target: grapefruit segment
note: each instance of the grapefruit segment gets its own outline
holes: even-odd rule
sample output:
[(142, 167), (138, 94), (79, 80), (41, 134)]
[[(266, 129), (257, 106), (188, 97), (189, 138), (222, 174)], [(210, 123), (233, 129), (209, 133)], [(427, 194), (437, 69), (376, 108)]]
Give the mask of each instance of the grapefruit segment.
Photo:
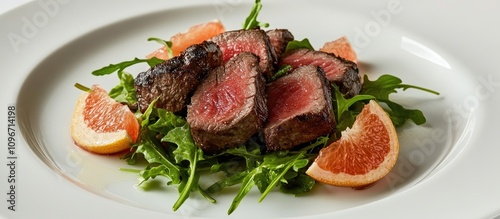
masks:
[[(196, 25), (189, 28), (186, 32), (177, 34), (172, 36), (170, 40), (172, 44), (171, 48), (172, 50), (173, 56), (178, 56), (182, 52), (188, 47), (192, 45), (201, 43), (221, 33), (225, 32), (225, 28), (219, 20), (215, 20), (210, 22)], [(168, 49), (165, 45), (164, 47), (160, 48), (147, 56), (149, 58), (155, 57), (161, 59), (166, 60), (170, 58), (168, 53)]]
[(75, 144), (88, 151), (100, 154), (110, 154), (119, 152), (129, 148), (131, 144), (137, 140), (140, 126), (134, 115), (127, 106), (121, 104), (112, 99), (104, 89), (97, 85), (94, 85), (91, 91), (83, 93), (78, 100), (73, 115), (71, 127), (71, 134)]
[(325, 43), (323, 47), (319, 50), (321, 51), (334, 54), (350, 61), (357, 63), (357, 55), (347, 38), (348, 37), (344, 36), (340, 38), (330, 42)]
[(318, 181), (324, 183), (337, 186), (358, 187), (365, 186), (378, 180), (387, 175), (397, 161), (399, 150), (399, 142), (395, 128), (391, 120), (388, 115), (376, 101), (371, 100), (357, 117), (351, 129), (349, 128), (342, 132), (341, 138), (321, 150), (318, 156), (306, 172), (306, 174)]

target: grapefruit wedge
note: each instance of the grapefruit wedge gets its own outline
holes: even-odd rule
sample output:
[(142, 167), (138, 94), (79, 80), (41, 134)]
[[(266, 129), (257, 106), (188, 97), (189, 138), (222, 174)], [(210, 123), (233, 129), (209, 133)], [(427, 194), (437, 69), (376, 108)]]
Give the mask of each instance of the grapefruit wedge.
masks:
[[(210, 22), (196, 25), (189, 28), (186, 32), (177, 34), (172, 36), (170, 40), (172, 44), (171, 48), (172, 50), (173, 56), (177, 56), (182, 52), (188, 47), (192, 45), (201, 43), (225, 31), (223, 24), (219, 20), (215, 20)], [(161, 59), (166, 60), (170, 58), (168, 53), (168, 49), (165, 45), (147, 56), (149, 58), (155, 57)]]
[(321, 150), (318, 156), (305, 173), (320, 182), (336, 186), (357, 187), (362, 187), (370, 184), (380, 179), (389, 173), (395, 164), (397, 160), (399, 152), (399, 143), (397, 134), (394, 126), (388, 115), (376, 101), (372, 100), (366, 104), (359, 115), (357, 116), (352, 128), (343, 131), (341, 138)]
[(357, 64), (357, 55), (346, 36), (344, 36), (340, 38), (330, 42), (325, 43), (323, 47), (319, 49), (321, 50), (320, 51), (331, 53), (353, 62)]
[(85, 92), (78, 99), (73, 115), (71, 127), (71, 135), (76, 145), (88, 151), (99, 154), (113, 154), (130, 148), (131, 144), (137, 140), (140, 126), (134, 115), (127, 106), (121, 104), (112, 99), (104, 89), (97, 85), (93, 85), (90, 92)]

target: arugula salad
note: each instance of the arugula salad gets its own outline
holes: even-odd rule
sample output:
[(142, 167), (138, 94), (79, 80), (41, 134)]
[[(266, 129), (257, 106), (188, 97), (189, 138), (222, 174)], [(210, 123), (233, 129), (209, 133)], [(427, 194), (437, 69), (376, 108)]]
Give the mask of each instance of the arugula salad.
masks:
[[(418, 125), (426, 123), (426, 119), (421, 110), (408, 108), (390, 99), (391, 94), (408, 89), (415, 89), (439, 95), (437, 91), (403, 83), (401, 79), (392, 75), (386, 74), (374, 79), (364, 74), (361, 93), (346, 99), (335, 84), (331, 83), (333, 108), (336, 122), (335, 132), (329, 135), (322, 136), (294, 150), (266, 152), (262, 142), (258, 137), (253, 137), (240, 146), (215, 154), (206, 154), (196, 145), (191, 134), (189, 125), (185, 117), (155, 106), (154, 100), (144, 112), (137, 111), (136, 116), (140, 125), (140, 132), (138, 140), (123, 158), (130, 165), (121, 169), (139, 175), (139, 186), (160, 176), (169, 180), (168, 185), (178, 188), (178, 199), (172, 207), (174, 211), (178, 210), (190, 195), (197, 193), (204, 197), (208, 202), (215, 203), (213, 195), (230, 187), (239, 187), (227, 212), (229, 214), (236, 210), (242, 199), (253, 189), (257, 189), (261, 194), (258, 202), (262, 201), (275, 190), (294, 195), (306, 194), (315, 186), (316, 181), (304, 173), (318, 155), (319, 150), (339, 138), (341, 132), (353, 124), (363, 105), (371, 99), (383, 104), (395, 127), (401, 127), (409, 120)], [(131, 106), (137, 103), (133, 75), (125, 71), (127, 67), (140, 63), (146, 63), (152, 67), (165, 61), (154, 57), (150, 58), (135, 58), (131, 60), (109, 65), (91, 73), (97, 77), (116, 73), (120, 82), (109, 92), (109, 96), (118, 102)], [(243, 25), (242, 29), (265, 28), (270, 24), (256, 20), (262, 6), (260, 0), (256, 0), (255, 4)], [(294, 40), (288, 43), (287, 50), (301, 48), (314, 49), (307, 38), (302, 40)], [(199, 185), (203, 178), (216, 173), (220, 180), (207, 187)], [(284, 66), (272, 76), (274, 80), (286, 74), (291, 66)], [(170, 41), (150, 37), (149, 41), (160, 42), (168, 48), (172, 45)], [(85, 89), (83, 85), (75, 84), (76, 88)]]

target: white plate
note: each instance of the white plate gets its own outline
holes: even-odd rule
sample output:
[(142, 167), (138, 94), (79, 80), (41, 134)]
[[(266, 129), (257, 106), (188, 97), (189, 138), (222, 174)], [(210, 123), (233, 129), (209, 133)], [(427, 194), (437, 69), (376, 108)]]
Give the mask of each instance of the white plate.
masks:
[[(289, 28), (298, 40), (307, 37), (317, 49), (325, 42), (346, 34), (357, 50), (362, 64), (361, 71), (374, 77), (387, 72), (402, 78), (404, 82), (441, 91), (440, 97), (415, 91), (393, 96), (402, 103), (423, 110), (429, 120), (425, 126), (408, 125), (400, 129), (401, 155), (397, 165), (389, 175), (369, 189), (358, 191), (319, 185), (312, 193), (302, 197), (294, 197), (273, 192), (261, 203), (257, 202), (257, 190), (248, 195), (230, 218), (289, 218), (318, 217), (363, 218), (367, 217), (420, 218), (428, 216), (443, 218), (459, 217), (464, 218), (493, 217), (500, 213), (500, 176), (495, 169), (500, 166), (499, 149), (496, 145), (496, 127), (500, 122), (496, 114), (500, 107), (498, 92), (500, 78), (495, 71), (496, 52), (500, 50), (498, 40), (500, 33), (495, 27), (500, 20), (496, 12), (499, 3), (492, 1), (458, 3), (451, 1), (430, 2), (401, 1), (341, 2), (325, 1), (288, 3), (284, 1), (265, 1), (259, 20), (269, 22), (272, 28)], [(152, 36), (166, 38), (195, 24), (220, 18), (228, 29), (238, 29), (251, 7), (251, 1), (193, 1), (186, 3), (159, 1), (77, 1), (47, 0), (32, 2), (1, 15), (0, 71), (7, 76), (2, 86), (2, 124), (7, 124), (8, 106), (17, 106), (16, 159), (9, 159), (6, 134), (2, 134), (4, 145), (1, 158), (5, 163), (16, 161), (15, 183), (8, 183), (10, 166), (3, 166), (0, 186), (4, 191), (4, 199), (10, 200), (9, 186), (15, 185), (16, 212), (8, 210), (9, 203), (1, 209), (1, 215), (10, 218), (138, 218), (185, 218), (190, 217), (223, 218), (235, 193), (231, 191), (215, 196), (219, 203), (212, 205), (194, 195), (175, 213), (171, 209), (178, 192), (168, 186), (148, 191), (135, 188), (136, 176), (117, 170), (128, 165), (118, 158), (92, 155), (74, 146), (69, 135), (70, 118), (79, 91), (72, 85), (76, 82), (88, 85), (98, 83), (109, 89), (117, 82), (116, 76), (94, 77), (89, 72), (108, 64), (143, 56), (159, 46), (145, 40)], [(144, 69), (145, 65), (128, 69), (135, 74)]]

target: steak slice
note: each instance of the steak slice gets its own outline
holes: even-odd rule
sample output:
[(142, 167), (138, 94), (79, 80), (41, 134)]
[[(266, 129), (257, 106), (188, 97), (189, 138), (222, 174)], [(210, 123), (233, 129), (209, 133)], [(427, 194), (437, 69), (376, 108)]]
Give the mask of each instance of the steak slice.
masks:
[(294, 36), (293, 35), (289, 30), (285, 29), (276, 29), (272, 30), (265, 31), (268, 36), (270, 40), (270, 42), (278, 58), (284, 53), (289, 42), (294, 40)]
[(191, 103), (188, 107), (187, 112), (187, 120), (191, 127), (191, 132), (194, 140), (199, 147), (205, 152), (210, 154), (220, 152), (226, 149), (233, 148), (245, 142), (253, 135), (261, 130), (268, 115), (267, 106), (267, 101), (265, 93), (265, 79), (258, 67), (259, 63), (258, 57), (251, 53), (245, 52), (239, 54), (232, 58), (226, 63), (210, 72), (206, 79), (202, 82), (196, 90), (191, 99)]
[(237, 30), (224, 32), (210, 39), (212, 41), (216, 43), (221, 48), (224, 63), (234, 56), (242, 52), (250, 52), (258, 56), (260, 60), (259, 65), (262, 72), (267, 79), (273, 74), (274, 68), (277, 62), (277, 58), (268, 36), (263, 30), (257, 29), (252, 29), (248, 30)]
[(342, 58), (332, 53), (328, 53), (320, 51), (314, 51), (307, 49), (295, 49), (284, 54), (280, 61), (280, 66), (289, 65), (295, 68), (302, 66), (311, 65), (322, 68), (325, 73), (328, 80), (336, 83), (339, 87), (344, 96), (348, 98), (358, 94), (361, 90), (361, 79), (357, 65), (353, 62)]
[(188, 103), (190, 96), (194, 91), (200, 82), (210, 70), (222, 64), (222, 54), (216, 43), (204, 41), (203, 43), (190, 46), (181, 54), (151, 68), (147, 71), (140, 73), (134, 80), (139, 109), (144, 112), (152, 101), (159, 97), (154, 106), (165, 109), (172, 112), (178, 112), (184, 109)]
[(331, 97), (331, 92), (329, 84), (321, 68), (315, 67), (310, 65), (297, 68), (293, 72), (274, 81), (267, 86), (269, 116), (263, 132), (268, 151), (289, 150), (300, 144), (311, 141), (322, 135), (330, 134), (334, 129), (335, 125), (335, 121)]

